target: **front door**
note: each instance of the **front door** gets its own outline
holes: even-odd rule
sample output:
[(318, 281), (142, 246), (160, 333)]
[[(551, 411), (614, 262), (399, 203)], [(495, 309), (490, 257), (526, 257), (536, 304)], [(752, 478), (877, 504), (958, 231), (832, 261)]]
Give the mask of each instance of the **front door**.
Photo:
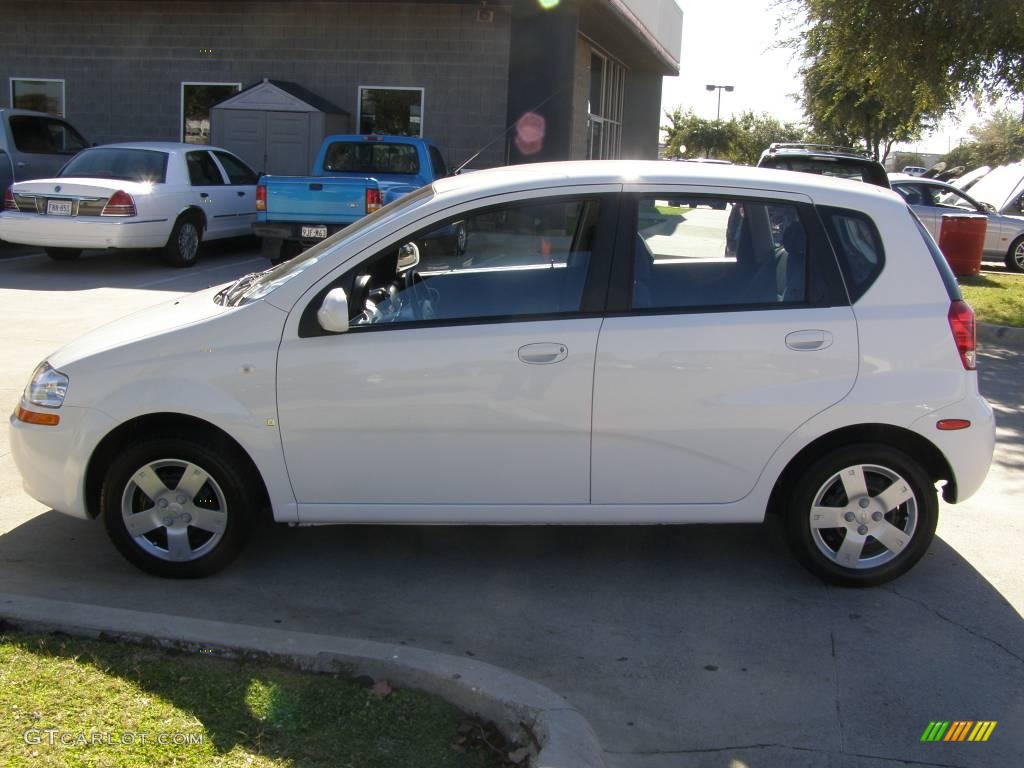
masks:
[[(458, 238), (450, 221), (392, 243), (333, 279), (292, 311), (302, 313), (297, 332), (283, 338), (278, 361), (278, 406), (285, 457), (303, 520), (363, 519), (372, 505), (391, 505), (386, 516), (439, 521), (458, 519), (457, 505), (540, 505), (588, 503), (590, 490), (590, 433), (593, 369), (601, 317), (587, 304), (604, 293), (592, 282), (607, 279), (607, 250), (596, 253), (614, 219), (599, 214), (615, 202), (595, 195), (495, 206), (458, 216), (467, 236)], [(352, 327), (339, 335), (324, 332), (314, 318), (328, 289), (341, 286), (347, 293)], [(422, 505), (446, 505), (437, 515)]]
[[(620, 227), (629, 234), (627, 254), (617, 253), (616, 271), (626, 261), (626, 272), (612, 274), (612, 301), (621, 311), (610, 311), (600, 334), (595, 379), (593, 439), (592, 498), (594, 504), (709, 504), (735, 502), (750, 492), (775, 449), (806, 420), (843, 398), (855, 383), (858, 360), (854, 315), (841, 291), (837, 266), (809, 205), (797, 198), (760, 199), (747, 196), (704, 198), (641, 188)], [(623, 286), (623, 295), (615, 297), (616, 286)]]

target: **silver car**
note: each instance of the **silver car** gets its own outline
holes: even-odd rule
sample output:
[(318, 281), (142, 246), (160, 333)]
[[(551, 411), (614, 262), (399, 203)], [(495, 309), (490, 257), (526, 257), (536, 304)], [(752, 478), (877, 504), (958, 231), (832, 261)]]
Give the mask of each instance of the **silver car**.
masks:
[(985, 214), (988, 218), (984, 248), (984, 258), (1004, 260), (1008, 269), (1019, 272), (1024, 270), (1024, 215), (1013, 215), (998, 212), (993, 203), (980, 201), (948, 183), (901, 174), (890, 174), (890, 182), (893, 190), (901, 194), (937, 241), (939, 238), (943, 214), (968, 212)]

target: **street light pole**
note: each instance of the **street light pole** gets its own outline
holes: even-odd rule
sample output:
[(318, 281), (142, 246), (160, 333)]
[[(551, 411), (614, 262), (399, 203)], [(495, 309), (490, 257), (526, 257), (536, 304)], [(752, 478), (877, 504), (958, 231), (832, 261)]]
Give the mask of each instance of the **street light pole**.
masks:
[(720, 120), (721, 95), (723, 90), (727, 92), (734, 92), (734, 85), (728, 85), (706, 84), (706, 91), (711, 91), (718, 90), (717, 100), (716, 122)]

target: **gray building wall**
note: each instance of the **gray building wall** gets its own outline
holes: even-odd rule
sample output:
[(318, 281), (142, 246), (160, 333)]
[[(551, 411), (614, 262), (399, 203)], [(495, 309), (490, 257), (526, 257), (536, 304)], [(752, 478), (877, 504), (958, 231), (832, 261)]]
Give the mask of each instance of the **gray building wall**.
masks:
[[(359, 85), (424, 86), (424, 136), (437, 142), (448, 160), (458, 164), (504, 130), (508, 100), (510, 9), (493, 3), (493, 21), (478, 21), (478, 4), (407, 2), (255, 2), (251, 0), (111, 2), (107, 0), (50, 0), (44, 3), (4, 3), (0, 28), (0, 104), (10, 103), (9, 77), (65, 78), (65, 116), (93, 141), (101, 143), (132, 139), (179, 140), (182, 81), (240, 82), (245, 87), (266, 78), (294, 81), (356, 115)], [(498, 141), (471, 164), (477, 168), (504, 163), (504, 142)]]

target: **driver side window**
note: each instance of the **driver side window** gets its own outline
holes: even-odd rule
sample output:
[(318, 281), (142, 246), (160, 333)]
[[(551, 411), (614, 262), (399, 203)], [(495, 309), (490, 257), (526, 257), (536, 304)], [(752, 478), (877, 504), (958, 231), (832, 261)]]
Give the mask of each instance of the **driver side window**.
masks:
[(579, 312), (601, 202), (597, 198), (563, 199), (495, 206), (470, 213), (420, 232), (393, 245), (350, 270), (339, 283), (347, 292), (351, 329), (425, 323), (533, 319)]

